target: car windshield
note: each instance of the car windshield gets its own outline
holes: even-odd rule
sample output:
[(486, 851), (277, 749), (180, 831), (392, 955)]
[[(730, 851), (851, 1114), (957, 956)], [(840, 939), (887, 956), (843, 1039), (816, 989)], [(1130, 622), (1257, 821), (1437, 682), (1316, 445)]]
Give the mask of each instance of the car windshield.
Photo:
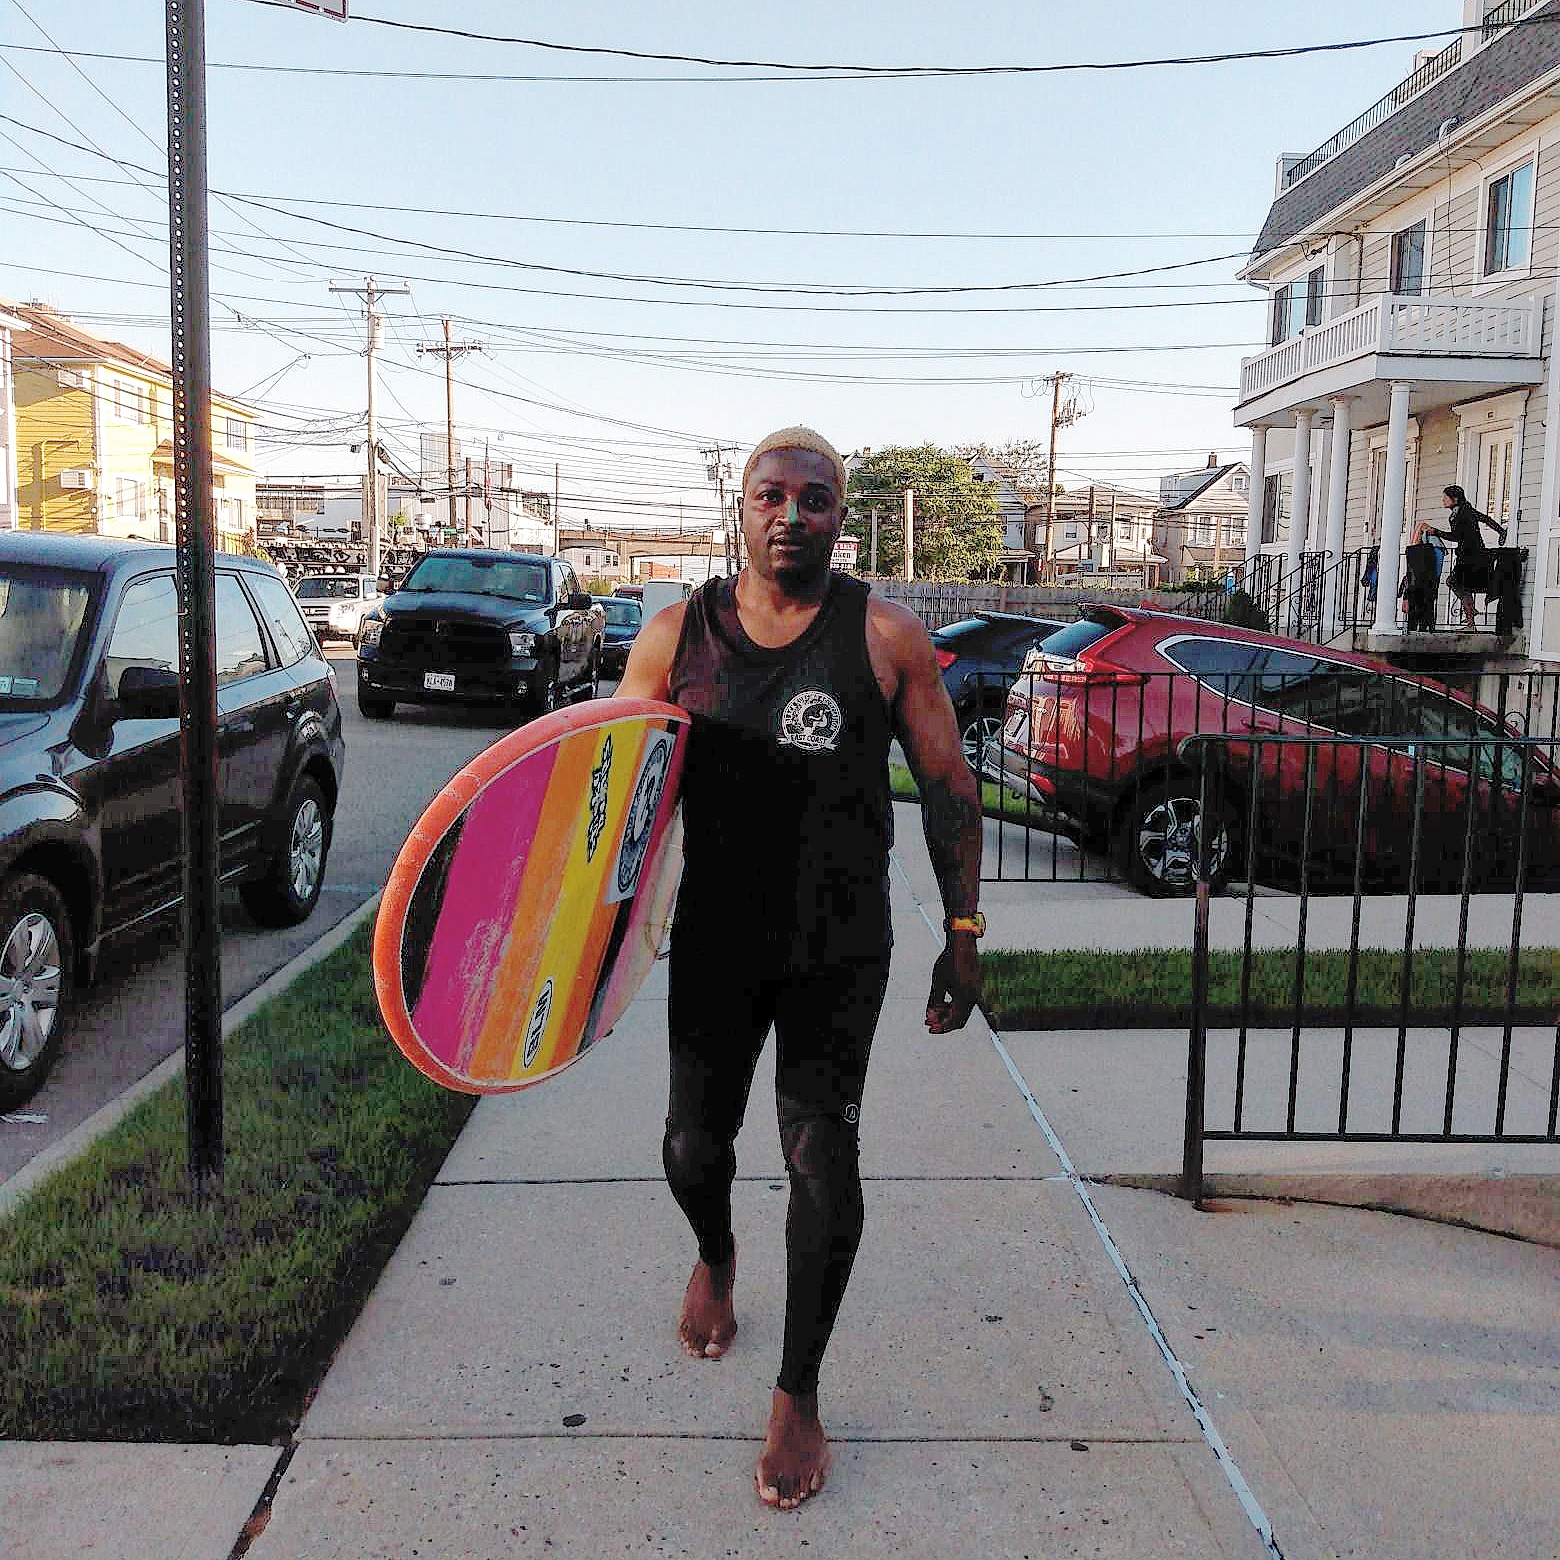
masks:
[(60, 696), (74, 659), (92, 595), (91, 576), (72, 572), (0, 565), (0, 706), (19, 702), (52, 701)]
[(423, 559), (410, 571), (400, 587), (402, 591), (447, 592), (485, 595), (540, 603), (548, 600), (548, 572), (545, 565), (477, 557), (430, 556)]
[(316, 576), (303, 578), (297, 583), (296, 594), (300, 600), (313, 599), (356, 599), (362, 592), (362, 587), (356, 579), (348, 577), (322, 577)]
[(608, 625), (622, 627), (638, 627), (642, 620), (642, 609), (637, 602), (623, 598), (601, 600), (605, 616), (605, 620)]

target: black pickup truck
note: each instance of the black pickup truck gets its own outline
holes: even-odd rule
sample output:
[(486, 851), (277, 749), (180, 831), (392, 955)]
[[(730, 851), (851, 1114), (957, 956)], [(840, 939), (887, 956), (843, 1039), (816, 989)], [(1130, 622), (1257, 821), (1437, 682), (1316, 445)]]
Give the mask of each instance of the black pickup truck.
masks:
[(595, 696), (599, 685), (604, 629), (603, 611), (582, 589), (572, 567), (564, 560), (538, 554), (479, 549), (447, 549), (426, 552), (412, 567), (396, 589), (364, 617), (357, 640), (357, 702), (364, 717), (380, 719), (392, 716), (396, 702), (475, 704), (501, 702), (521, 707), (528, 714), (541, 714), (576, 696)]

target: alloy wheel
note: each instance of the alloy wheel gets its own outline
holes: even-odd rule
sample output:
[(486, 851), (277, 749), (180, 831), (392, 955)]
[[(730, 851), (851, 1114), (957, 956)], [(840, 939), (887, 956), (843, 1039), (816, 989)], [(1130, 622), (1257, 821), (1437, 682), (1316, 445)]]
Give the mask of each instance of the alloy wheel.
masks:
[[(1196, 880), (1202, 832), (1200, 803), (1195, 797), (1171, 794), (1155, 802), (1141, 815), (1136, 832), (1136, 852), (1146, 874), (1159, 883), (1175, 891), (1190, 891)], [(1228, 828), (1220, 821), (1217, 836), (1210, 841), (1208, 866), (1211, 879), (1219, 877), (1230, 849)]]
[(58, 1020), (61, 979), (61, 954), (57, 932), (47, 916), (31, 910), (14, 924), (0, 954), (0, 1064), (17, 1072), (31, 1066), (46, 1048)]
[(292, 892), (301, 904), (311, 899), (322, 874), (325, 850), (325, 829), (321, 810), (313, 795), (304, 798), (294, 815), (289, 848), (289, 870)]

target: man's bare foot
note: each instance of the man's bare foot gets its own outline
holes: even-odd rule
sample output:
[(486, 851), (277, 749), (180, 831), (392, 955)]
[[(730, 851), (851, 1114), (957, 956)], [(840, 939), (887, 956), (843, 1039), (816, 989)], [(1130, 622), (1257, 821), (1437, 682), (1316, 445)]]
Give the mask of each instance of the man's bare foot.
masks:
[(736, 1253), (734, 1248), (729, 1262), (711, 1266), (701, 1261), (696, 1263), (685, 1293), (679, 1324), (679, 1339), (684, 1352), (694, 1358), (719, 1358), (730, 1345), (737, 1331), (733, 1300)]
[(793, 1509), (823, 1488), (832, 1465), (832, 1454), (818, 1414), (816, 1393), (793, 1396), (777, 1388), (773, 1391), (772, 1408), (764, 1448), (755, 1470), (755, 1481), (758, 1497), (766, 1504), (784, 1510)]

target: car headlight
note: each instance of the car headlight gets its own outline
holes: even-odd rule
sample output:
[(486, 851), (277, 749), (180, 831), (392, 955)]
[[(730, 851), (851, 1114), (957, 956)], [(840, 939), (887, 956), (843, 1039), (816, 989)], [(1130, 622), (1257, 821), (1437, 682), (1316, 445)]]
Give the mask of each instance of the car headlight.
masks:
[(520, 656), (529, 656), (533, 650), (536, 636), (532, 632), (520, 630), (509, 630), (509, 637), (513, 654)]
[(362, 622), (360, 630), (360, 644), (368, 646), (378, 646), (384, 627), (384, 619), (376, 615), (368, 617)]

